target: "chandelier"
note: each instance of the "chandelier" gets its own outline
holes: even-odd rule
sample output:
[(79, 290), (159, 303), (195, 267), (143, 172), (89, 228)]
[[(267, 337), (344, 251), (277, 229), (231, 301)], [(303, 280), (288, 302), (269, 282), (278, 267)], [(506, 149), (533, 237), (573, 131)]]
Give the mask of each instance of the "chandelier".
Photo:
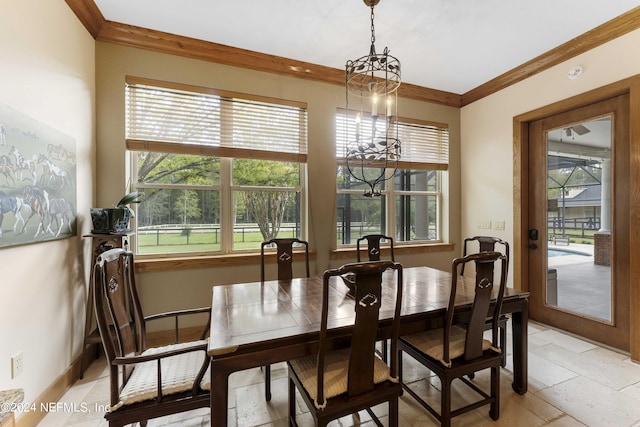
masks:
[(371, 8), (371, 44), (369, 54), (355, 60), (348, 60), (346, 64), (346, 127), (346, 163), (349, 176), (367, 186), (364, 195), (368, 197), (380, 196), (379, 186), (395, 174), (400, 156), (400, 142), (398, 138), (397, 115), (397, 90), (401, 83), (399, 60), (390, 55), (386, 46), (382, 54), (377, 54), (375, 47), (374, 8), (380, 0), (363, 0), (365, 4)]

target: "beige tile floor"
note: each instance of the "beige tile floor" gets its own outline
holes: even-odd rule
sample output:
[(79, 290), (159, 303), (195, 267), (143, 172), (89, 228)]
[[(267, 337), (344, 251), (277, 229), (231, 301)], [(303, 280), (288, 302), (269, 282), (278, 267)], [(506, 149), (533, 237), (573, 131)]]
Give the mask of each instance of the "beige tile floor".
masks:
[[(512, 368), (510, 357), (507, 367), (501, 371), (501, 417), (496, 423), (488, 417), (488, 407), (478, 409), (455, 419), (454, 426), (510, 426), (526, 427), (540, 426), (563, 427), (588, 426), (598, 427), (609, 426), (640, 426), (640, 365), (630, 361), (628, 356), (593, 344), (535, 323), (529, 323), (529, 391), (521, 397), (511, 390)], [(263, 377), (259, 368), (233, 374), (230, 380), (231, 387), (229, 409), (230, 426), (286, 426), (287, 400), (286, 365), (274, 365), (272, 385), (273, 398), (270, 403), (265, 402)], [(108, 403), (108, 382), (104, 359), (98, 359), (89, 368), (84, 379), (77, 382), (60, 400), (78, 406), (85, 404), (89, 411), (49, 413), (40, 424), (41, 427), (56, 427), (65, 426), (86, 427), (107, 426), (99, 406)], [(400, 402), (400, 426), (436, 426), (437, 422), (405, 393)], [(149, 421), (148, 426), (192, 427), (209, 425), (209, 409), (204, 409)], [(428, 379), (428, 372), (405, 359), (405, 380), (423, 392), (425, 396), (438, 398), (438, 380)], [(334, 426), (374, 426), (365, 411), (359, 420), (357, 416), (345, 417), (333, 423)], [(298, 418), (301, 426), (309, 426), (311, 420), (308, 414), (301, 413)], [(486, 385), (489, 372), (476, 375), (476, 382)], [(385, 424), (386, 407), (376, 407), (375, 411)], [(454, 400), (462, 399), (467, 391), (463, 390)]]

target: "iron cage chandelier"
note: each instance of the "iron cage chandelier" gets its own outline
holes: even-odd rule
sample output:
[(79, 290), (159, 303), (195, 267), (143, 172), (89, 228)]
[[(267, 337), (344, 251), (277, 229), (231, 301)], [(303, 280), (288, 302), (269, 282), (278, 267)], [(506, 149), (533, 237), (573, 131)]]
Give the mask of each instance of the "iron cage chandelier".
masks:
[[(380, 196), (379, 184), (392, 177), (397, 169), (401, 151), (401, 144), (398, 138), (397, 115), (397, 90), (401, 83), (401, 69), (399, 60), (389, 54), (389, 50), (386, 46), (382, 54), (377, 54), (375, 48), (374, 7), (380, 0), (363, 0), (365, 4), (371, 8), (371, 44), (369, 54), (353, 61), (349, 59), (346, 64), (346, 127), (346, 163), (348, 172), (354, 179), (367, 185), (364, 195), (368, 197)], [(355, 125), (349, 126), (350, 121)], [(368, 116), (371, 120), (365, 120)]]

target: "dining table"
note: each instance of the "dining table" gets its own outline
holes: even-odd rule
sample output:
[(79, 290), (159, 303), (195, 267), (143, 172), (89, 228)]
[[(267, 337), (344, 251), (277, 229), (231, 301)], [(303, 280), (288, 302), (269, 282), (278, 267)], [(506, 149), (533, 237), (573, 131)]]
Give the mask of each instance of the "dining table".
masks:
[[(317, 352), (322, 304), (322, 277), (285, 279), (213, 286), (211, 309), (212, 313), (208, 349), (210, 360), (211, 390), (211, 427), (227, 426), (229, 388), (229, 376), (235, 372), (294, 359)], [(400, 326), (401, 335), (439, 327), (443, 324), (451, 289), (451, 273), (433, 268), (421, 266), (403, 268), (403, 293)], [(527, 341), (529, 292), (506, 287), (501, 313), (510, 315), (512, 326), (513, 388), (519, 395), (527, 392)], [(330, 336), (337, 346), (347, 341), (354, 314), (354, 301), (347, 281), (338, 277), (330, 280), (332, 306), (329, 313)], [(454, 322), (464, 322), (472, 304), (474, 292), (474, 279), (470, 276), (458, 280)], [(379, 339), (389, 338), (393, 306), (391, 295), (387, 300), (383, 294), (379, 320)], [(392, 270), (383, 274), (383, 286), (397, 286)]]

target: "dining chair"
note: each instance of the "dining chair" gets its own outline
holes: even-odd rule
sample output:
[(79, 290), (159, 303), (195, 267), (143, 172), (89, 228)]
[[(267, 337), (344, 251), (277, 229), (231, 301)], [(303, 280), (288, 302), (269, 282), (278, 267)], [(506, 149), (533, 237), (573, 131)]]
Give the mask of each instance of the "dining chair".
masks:
[[(467, 255), (474, 247), (477, 248), (477, 252), (491, 251), (495, 251), (499, 248), (495, 247), (499, 244), (502, 248), (501, 252), (507, 257), (507, 271), (504, 275), (508, 275), (508, 266), (510, 254), (508, 242), (496, 237), (490, 236), (476, 236), (472, 237), (464, 238), (463, 253), (463, 257)], [(510, 318), (506, 315), (501, 315), (500, 320), (499, 318), (500, 347), (502, 351), (503, 358), (501, 366), (506, 368), (507, 360), (507, 323)], [(484, 330), (489, 330), (491, 325), (487, 324)], [(464, 264), (461, 270), (461, 274), (464, 275)]]
[[(290, 280), (294, 277), (293, 272), (293, 262), (294, 246), (301, 246), (304, 248), (306, 275), (305, 277), (310, 277), (309, 264), (309, 259), (308, 242), (295, 238), (275, 238), (261, 243), (261, 281), (265, 282), (265, 265), (266, 261), (265, 246), (276, 245), (277, 276), (278, 280)], [(271, 401), (271, 369), (270, 365), (264, 366), (265, 382), (265, 397), (266, 401)]]
[(265, 281), (265, 263), (266, 259), (265, 250), (265, 246), (276, 245), (277, 274), (278, 280), (290, 280), (294, 277), (293, 272), (293, 262), (294, 246), (303, 246), (305, 257), (306, 277), (309, 277), (309, 259), (308, 242), (295, 238), (275, 238), (261, 243), (261, 281)]
[[(414, 398), (445, 427), (451, 426), (451, 418), (488, 404), (490, 405), (490, 417), (494, 420), (499, 419), (500, 375), (502, 354), (498, 344), (498, 326), (506, 281), (507, 260), (505, 255), (498, 252), (481, 252), (453, 259), (451, 289), (443, 327), (402, 336), (398, 342), (398, 373), (402, 383), (402, 353), (406, 353), (433, 372), (440, 380), (441, 386), (440, 413), (434, 409), (407, 384), (403, 383), (403, 388)], [(452, 383), (457, 378), (477, 393), (480, 399), (452, 410)], [(456, 324), (455, 318), (463, 314), (455, 311), (456, 295), (471, 293), (474, 299), (469, 311), (464, 313), (469, 315), (466, 330)], [(490, 388), (488, 392), (469, 380), (466, 376), (490, 368)], [(467, 284), (459, 285), (460, 267), (473, 262), (476, 268), (475, 280), (464, 279)], [(486, 319), (490, 319), (491, 329), (491, 341), (484, 338)], [(494, 271), (497, 263), (501, 270), (499, 282), (494, 284)]]
[(360, 245), (363, 241), (367, 240), (367, 253), (369, 261), (377, 261), (381, 259), (381, 241), (383, 240), (389, 242), (390, 254), (390, 259), (395, 262), (393, 240), (393, 238), (382, 234), (369, 234), (361, 237), (357, 239), (357, 262), (361, 262), (361, 258)]
[[(377, 261), (381, 260), (382, 249), (381, 248), (381, 241), (385, 241), (388, 242), (390, 250), (390, 255), (389, 259), (395, 263), (394, 251), (393, 238), (382, 234), (370, 234), (358, 238), (356, 243), (357, 255), (357, 262), (361, 262), (361, 251), (360, 247), (361, 243), (366, 240), (367, 244), (367, 255), (369, 261)], [(385, 362), (387, 360), (388, 346), (387, 340), (383, 340), (379, 352)]]
[[(175, 311), (144, 316), (135, 282), (133, 253), (120, 248), (115, 248), (98, 255), (94, 265), (92, 284), (94, 288), (94, 304), (97, 324), (108, 364), (110, 387), (110, 405), (105, 417), (111, 427), (115, 427), (138, 422), (144, 426), (147, 420), (194, 409), (210, 406), (210, 375), (208, 371), (210, 360), (207, 354), (208, 342), (206, 336), (209, 330), (211, 312), (209, 307)], [(149, 348), (146, 343), (147, 323), (161, 319), (173, 319), (173, 343)], [(179, 320), (185, 316), (208, 316), (198, 339), (191, 341), (180, 338)]]
[[(346, 264), (339, 268), (325, 271), (323, 275), (323, 284), (321, 322), (317, 353), (287, 362), (289, 374), (289, 424), (296, 427), (296, 389), (300, 394), (314, 420), (316, 426), (325, 426), (331, 421), (347, 415), (366, 410), (378, 426), (382, 425), (371, 409), (375, 405), (387, 402), (389, 407), (389, 426), (398, 426), (398, 399), (402, 389), (397, 377), (397, 349), (402, 292), (402, 265), (389, 261), (370, 262)], [(352, 298), (355, 314), (352, 324), (341, 324), (339, 330), (331, 328), (327, 316), (336, 309), (334, 293), (342, 292), (335, 279), (346, 274), (355, 275), (353, 290), (347, 297)], [(379, 319), (383, 299), (389, 302), (384, 305), (391, 332), (391, 360), (388, 365), (376, 354), (375, 347), (379, 330)], [(383, 272), (390, 269), (395, 270), (395, 280), (382, 283)], [(342, 347), (335, 341), (336, 336)]]

